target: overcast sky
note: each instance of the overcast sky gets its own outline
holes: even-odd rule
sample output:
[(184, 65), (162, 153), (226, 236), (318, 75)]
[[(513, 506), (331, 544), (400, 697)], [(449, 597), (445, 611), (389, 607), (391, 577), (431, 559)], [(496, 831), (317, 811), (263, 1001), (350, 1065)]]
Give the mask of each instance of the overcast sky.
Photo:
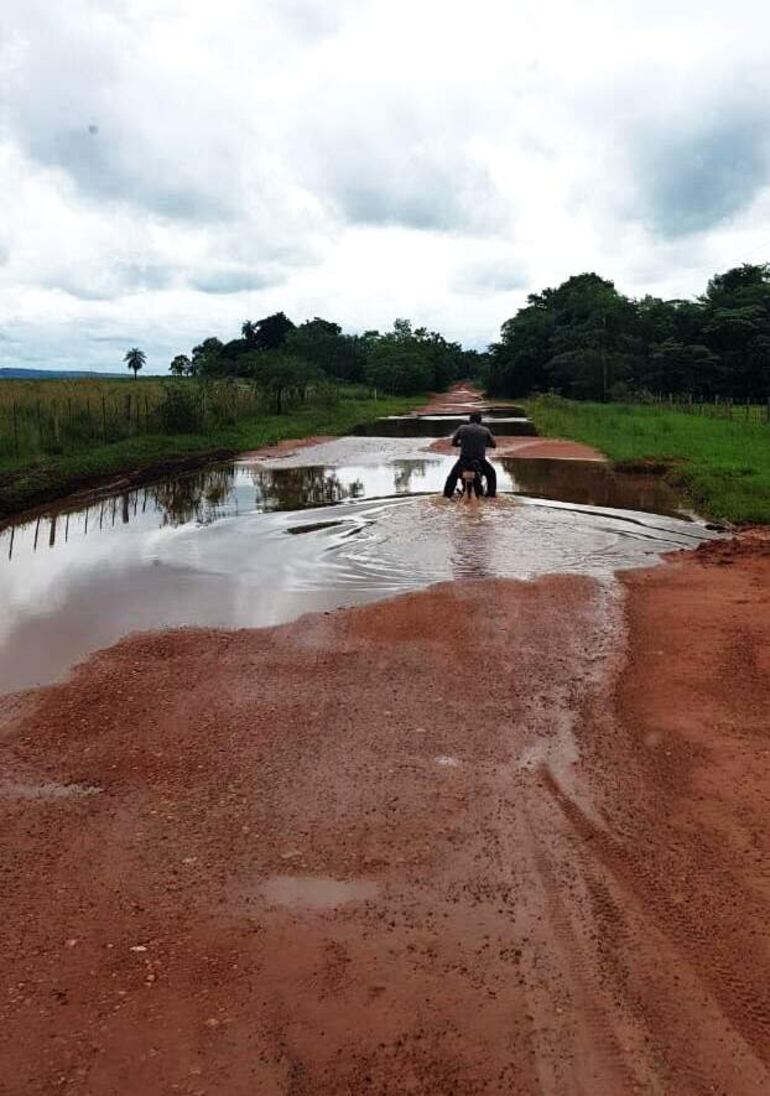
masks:
[(387, 325), (404, 315), (472, 346), (484, 347), (530, 292), (593, 269), (633, 295), (693, 296), (713, 272), (744, 261), (770, 260), (770, 4), (753, 0), (549, 0), (3, 0), (0, 56), (0, 365), (119, 369), (127, 346), (144, 347), (151, 371), (166, 371), (170, 358), (210, 334), (234, 338), (242, 322), (282, 308), (297, 322), (320, 314), (352, 331)]

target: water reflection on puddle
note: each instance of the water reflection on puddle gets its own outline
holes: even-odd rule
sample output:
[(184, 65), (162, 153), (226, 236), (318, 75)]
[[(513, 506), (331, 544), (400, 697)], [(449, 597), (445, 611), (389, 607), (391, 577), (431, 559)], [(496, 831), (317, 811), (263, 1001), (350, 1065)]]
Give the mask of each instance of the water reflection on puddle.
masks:
[(261, 894), (268, 904), (292, 908), (321, 910), (322, 909), (333, 909), (348, 903), (365, 901), (372, 898), (377, 894), (378, 886), (371, 881), (341, 881), (331, 878), (308, 876), (277, 876), (266, 881), (261, 888)]
[(601, 575), (652, 561), (661, 551), (695, 544), (709, 533), (676, 515), (676, 497), (654, 477), (616, 476), (600, 463), (505, 459), (498, 462), (500, 491), (518, 493), (472, 507), (438, 498), (452, 459), (427, 451), (420, 439), (355, 438), (339, 439), (273, 462), (241, 461), (217, 466), (87, 504), (74, 502), (0, 532), (0, 692), (54, 680), (84, 656), (136, 630), (179, 626), (250, 627), (282, 623), (307, 612), (358, 604), (446, 579), (491, 576), (526, 578), (556, 570)]

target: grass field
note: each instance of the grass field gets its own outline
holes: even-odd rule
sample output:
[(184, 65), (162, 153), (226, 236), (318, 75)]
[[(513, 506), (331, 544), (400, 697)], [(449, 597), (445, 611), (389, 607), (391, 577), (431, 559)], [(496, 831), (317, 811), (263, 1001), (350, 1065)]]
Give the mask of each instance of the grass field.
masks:
[(683, 489), (696, 509), (704, 515), (733, 522), (770, 523), (770, 425), (758, 417), (748, 422), (745, 417), (721, 418), (704, 417), (658, 406), (581, 403), (550, 397), (525, 401), (528, 412), (540, 433), (567, 438), (595, 446), (617, 463), (651, 461), (666, 465), (666, 476)]
[(180, 426), (195, 427), (207, 434), (210, 429), (234, 424), (242, 419), (253, 418), (264, 410), (265, 399), (253, 385), (231, 381), (217, 381), (203, 386), (194, 382), (170, 383), (159, 378), (145, 378), (135, 381), (127, 379), (19, 380), (0, 381), (0, 467), (45, 457), (81, 453), (86, 449), (143, 435), (177, 433)]
[[(249, 415), (246, 400), (254, 400), (253, 393), (247, 393), (237, 414), (226, 406), (224, 390), (217, 396), (212, 389), (210, 399), (220, 401), (204, 415), (205, 429), (172, 431), (158, 429), (158, 409), (163, 396), (161, 381), (129, 382), (18, 382), (32, 388), (32, 393), (23, 393), (32, 404), (29, 444), (21, 455), (14, 455), (12, 439), (9, 444), (7, 415), (0, 443), (0, 518), (97, 481), (102, 476), (152, 468), (178, 459), (211, 453), (233, 454), (290, 438), (300, 438), (317, 434), (336, 435), (347, 432), (357, 424), (379, 416), (404, 412), (425, 402), (425, 396), (369, 398), (363, 390), (341, 388), (333, 401), (326, 392), (324, 398), (296, 404), (282, 415), (267, 413), (254, 401)], [(72, 385), (82, 385), (77, 405), (73, 402), (72, 428), (65, 430), (59, 422), (59, 452), (45, 452), (39, 440), (46, 438), (47, 421), (52, 418), (51, 400), (66, 406), (66, 399), (74, 400)], [(122, 424), (117, 417), (121, 403), (129, 393), (140, 406), (139, 423), (127, 414)], [(107, 415), (108, 441), (104, 441), (100, 430), (102, 395), (106, 405), (115, 404), (114, 435), (108, 431), (113, 419)], [(4, 388), (16, 388), (17, 424), (19, 403), (17, 382), (2, 382), (0, 386), (0, 406), (9, 407), (10, 400)], [(155, 406), (144, 419), (144, 389), (149, 407)], [(179, 421), (184, 420), (184, 409), (175, 408)], [(38, 412), (44, 427), (36, 432)], [(95, 419), (94, 433), (90, 433), (91, 419)]]

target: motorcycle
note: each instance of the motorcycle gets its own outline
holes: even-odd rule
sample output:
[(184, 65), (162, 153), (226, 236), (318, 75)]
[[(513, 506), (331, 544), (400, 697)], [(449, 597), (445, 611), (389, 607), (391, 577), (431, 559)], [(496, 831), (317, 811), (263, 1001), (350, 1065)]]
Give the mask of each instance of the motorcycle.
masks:
[(484, 492), (481, 471), (481, 466), (479, 461), (463, 462), (460, 472), (460, 478), (457, 490), (461, 496), (468, 502), (472, 501), (474, 497), (477, 499), (481, 498)]

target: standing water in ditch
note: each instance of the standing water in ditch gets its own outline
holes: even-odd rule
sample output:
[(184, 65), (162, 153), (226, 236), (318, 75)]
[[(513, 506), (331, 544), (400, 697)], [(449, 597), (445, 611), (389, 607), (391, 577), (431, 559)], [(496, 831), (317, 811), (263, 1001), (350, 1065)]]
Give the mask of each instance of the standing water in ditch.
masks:
[(278, 624), (308, 612), (360, 604), (445, 580), (495, 576), (525, 579), (544, 573), (569, 572), (606, 577), (618, 569), (649, 564), (663, 551), (694, 546), (711, 535), (702, 524), (688, 519), (670, 488), (656, 477), (615, 474), (602, 462), (511, 458), (496, 459), (500, 497), (471, 506), (439, 497), (454, 458), (432, 451), (429, 439), (447, 433), (440, 425), (415, 427), (411, 436), (349, 436), (268, 460), (248, 458), (165, 479), (153, 485), (86, 500), (73, 498), (0, 530), (0, 693), (55, 680), (87, 655), (137, 630), (183, 626), (240, 628)]

